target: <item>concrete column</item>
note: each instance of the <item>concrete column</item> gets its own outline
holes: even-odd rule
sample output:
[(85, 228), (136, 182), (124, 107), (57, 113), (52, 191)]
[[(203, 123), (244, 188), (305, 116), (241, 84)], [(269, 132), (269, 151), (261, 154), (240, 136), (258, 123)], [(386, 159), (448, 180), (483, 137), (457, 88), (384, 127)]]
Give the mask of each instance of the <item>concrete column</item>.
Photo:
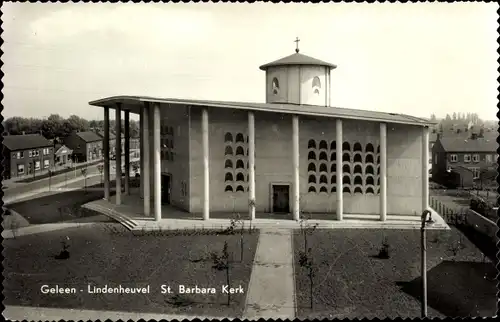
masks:
[[(249, 216), (251, 220), (255, 220), (255, 121), (254, 112), (248, 111), (248, 130), (249, 140), (248, 138), (249, 146)], [(250, 203), (251, 200), (254, 203)]]
[(154, 103), (150, 104), (148, 127), (149, 125), (149, 139), (150, 141), (148, 153), (150, 162), (149, 166), (150, 166), (152, 170), (150, 170), (150, 175), (154, 175), (152, 180), (150, 180), (150, 188), (151, 194), (150, 198), (152, 198), (153, 200), (153, 206), (154, 208), (154, 193), (155, 189), (154, 172), (154, 160), (155, 156), (154, 143)]
[(158, 221), (162, 220), (161, 213), (161, 157), (160, 134), (160, 123), (161, 119), (160, 108), (160, 104), (156, 102), (153, 106), (153, 148), (154, 156), (153, 160), (154, 176), (154, 212), (155, 220)]
[(125, 195), (130, 195), (130, 140), (130, 128), (129, 130), (130, 122), (130, 115), (128, 110), (124, 111), (124, 136), (125, 164)]
[(423, 127), (422, 140), (422, 213), (424, 210), (428, 210), (429, 206), (428, 207), (429, 197), (429, 175), (428, 171), (429, 167), (429, 127)]
[(387, 217), (387, 127), (386, 123), (380, 123), (380, 176), (379, 174), (380, 184), (380, 219), (382, 221), (386, 221)]
[(203, 163), (204, 185), (203, 213), (203, 219), (208, 221), (210, 210), (210, 190), (209, 159), (209, 123), (208, 110), (205, 106), (202, 110), (202, 135), (203, 157)]
[(143, 111), (141, 108), (140, 115), (140, 120), (139, 124), (140, 130), (139, 128), (140, 153), (139, 158), (140, 156), (140, 197), (143, 198), (144, 196), (144, 163), (143, 165), (144, 159), (144, 151), (143, 147), (144, 135), (144, 120)]
[(105, 106), (104, 111), (104, 130), (103, 147), (104, 169), (103, 167), (104, 181), (104, 199), (110, 201), (110, 163), (109, 156), (110, 152), (109, 139), (109, 108)]
[(343, 216), (343, 181), (342, 150), (343, 139), (342, 130), (342, 120), (337, 118), (336, 123), (336, 188), (337, 204), (336, 206), (337, 220), (341, 221)]
[(150, 152), (149, 144), (150, 146), (149, 133), (149, 103), (145, 101), (143, 109), (143, 114), (142, 116), (143, 120), (142, 145), (142, 154), (141, 158), (143, 159), (143, 172), (140, 174), (143, 179), (143, 197), (144, 215), (149, 216), (151, 212), (151, 200), (150, 193), (151, 189), (150, 182)]
[(292, 137), (293, 169), (293, 215), (293, 220), (300, 220), (300, 194), (299, 159), (299, 115), (292, 115), (292, 124), (293, 132)]
[(116, 151), (116, 179), (115, 177), (116, 185), (116, 195), (115, 193), (116, 200), (116, 204), (119, 205), (121, 204), (121, 173), (122, 175), (121, 166), (122, 168), (121, 155), (122, 152), (121, 149), (121, 102), (116, 105), (115, 123), (116, 145), (115, 149)]

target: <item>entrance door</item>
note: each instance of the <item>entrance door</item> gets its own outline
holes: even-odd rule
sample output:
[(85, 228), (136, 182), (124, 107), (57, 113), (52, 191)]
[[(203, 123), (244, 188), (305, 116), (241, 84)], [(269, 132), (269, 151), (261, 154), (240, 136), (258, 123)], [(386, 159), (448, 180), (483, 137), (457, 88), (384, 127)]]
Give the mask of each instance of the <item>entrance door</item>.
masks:
[(272, 186), (273, 192), (273, 212), (276, 213), (289, 213), (290, 211), (289, 200), (289, 191), (290, 187), (287, 185), (274, 185)]
[(161, 177), (161, 198), (162, 204), (170, 204), (171, 183), (171, 176), (167, 174), (162, 174)]

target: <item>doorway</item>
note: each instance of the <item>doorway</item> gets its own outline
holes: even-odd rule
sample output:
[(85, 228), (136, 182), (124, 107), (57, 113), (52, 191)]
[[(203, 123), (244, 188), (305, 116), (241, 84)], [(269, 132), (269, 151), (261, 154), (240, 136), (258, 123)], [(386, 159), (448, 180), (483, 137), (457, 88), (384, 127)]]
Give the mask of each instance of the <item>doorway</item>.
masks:
[(171, 201), (171, 175), (169, 174), (162, 174), (161, 177), (161, 203), (163, 204), (167, 204), (169, 205)]
[(284, 184), (272, 184), (272, 209), (273, 213), (290, 213), (290, 206), (289, 197), (290, 189), (290, 185)]

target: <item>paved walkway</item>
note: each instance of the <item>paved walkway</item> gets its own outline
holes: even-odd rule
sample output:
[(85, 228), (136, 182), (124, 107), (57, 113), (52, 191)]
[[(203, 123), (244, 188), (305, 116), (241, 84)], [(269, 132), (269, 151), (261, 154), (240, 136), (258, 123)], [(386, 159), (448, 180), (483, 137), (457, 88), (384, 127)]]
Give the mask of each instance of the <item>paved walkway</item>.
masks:
[(246, 306), (243, 319), (276, 319), (280, 318), (293, 320), (295, 317), (295, 288), (293, 260), (292, 230), (261, 230), (253, 265), (249, 287), (246, 300)]
[(8, 239), (22, 236), (27, 235), (37, 234), (46, 232), (60, 230), (70, 228), (74, 228), (92, 225), (99, 221), (103, 221), (103, 218), (100, 216), (94, 216), (92, 217), (88, 217), (83, 220), (79, 221), (55, 223), (46, 224), (32, 225), (26, 227), (18, 228), (17, 231), (9, 229), (3, 230), (1, 235), (4, 239)]
[[(182, 229), (222, 229), (230, 226), (231, 218), (222, 218), (216, 214), (211, 213), (212, 219), (204, 220), (198, 216), (185, 212), (168, 205), (162, 205), (162, 219), (158, 222), (152, 217), (144, 217), (142, 208), (143, 202), (139, 197), (136, 189), (131, 189), (131, 195), (122, 198), (122, 205), (116, 205), (114, 195), (109, 202), (103, 199), (93, 201), (83, 205), (83, 207), (99, 212), (116, 220), (129, 229), (135, 231), (148, 231)], [(405, 215), (401, 216), (393, 215), (388, 215), (386, 221), (380, 221), (378, 215), (345, 214), (342, 221), (322, 219), (311, 219), (307, 222), (312, 225), (317, 224), (319, 229), (348, 229), (352, 228), (367, 229), (421, 229), (421, 217)], [(250, 224), (257, 229), (300, 229), (300, 222), (288, 219), (272, 219), (271, 214), (257, 213), (257, 220), (243, 220), (247, 228)], [(432, 217), (435, 223), (430, 229), (446, 230), (450, 229), (441, 216), (433, 210)]]
[(25, 320), (30, 321), (37, 321), (41, 320), (46, 321), (70, 320), (77, 321), (81, 320), (86, 321), (90, 320), (95, 321), (99, 320), (102, 321), (108, 320), (116, 321), (121, 320), (126, 321), (130, 320), (137, 321), (141, 319), (147, 320), (176, 320), (181, 321), (185, 319), (192, 320), (197, 318), (215, 320), (221, 320), (227, 317), (219, 317), (179, 315), (173, 315), (154, 313), (143, 313), (135, 312), (113, 311), (86, 310), (76, 309), (44, 308), (24, 306), (10, 306), (6, 305), (3, 315), (6, 320), (14, 320), (21, 321)]

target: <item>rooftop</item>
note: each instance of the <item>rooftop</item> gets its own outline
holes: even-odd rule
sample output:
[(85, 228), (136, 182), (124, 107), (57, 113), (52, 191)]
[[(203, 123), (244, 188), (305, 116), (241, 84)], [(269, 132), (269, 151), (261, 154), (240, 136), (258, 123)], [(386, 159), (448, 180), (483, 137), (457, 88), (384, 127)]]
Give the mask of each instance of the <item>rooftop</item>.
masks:
[(83, 140), (83, 141), (88, 142), (92, 142), (101, 141), (102, 139), (101, 137), (94, 132), (92, 131), (87, 131), (83, 132), (76, 132), (75, 134)]
[(300, 54), (298, 52), (288, 56), (269, 63), (261, 66), (260, 67), (261, 70), (267, 70), (269, 67), (282, 66), (307, 65), (312, 66), (324, 66), (334, 70), (337, 66), (333, 64), (311, 57), (306, 55)]
[(40, 134), (28, 134), (24, 135), (10, 135), (4, 136), (3, 145), (11, 151), (25, 150), (30, 149), (44, 147), (48, 147), (52, 146), (52, 143)]
[(314, 117), (325, 117), (371, 121), (424, 126), (429, 126), (437, 123), (428, 119), (416, 117), (404, 114), (382, 112), (322, 106), (272, 103), (262, 103), (240, 102), (201, 100), (166, 98), (159, 98), (144, 96), (113, 96), (89, 102), (90, 105), (96, 106), (113, 108), (117, 103), (121, 103), (123, 108), (135, 113), (139, 114), (145, 102), (179, 105), (201, 106), (243, 110), (302, 115)]
[(477, 138), (475, 139), (459, 137), (448, 137), (440, 138), (439, 140), (443, 147), (445, 151), (450, 152), (478, 152), (495, 153), (499, 147), (499, 145), (496, 140), (488, 136), (484, 138)]

